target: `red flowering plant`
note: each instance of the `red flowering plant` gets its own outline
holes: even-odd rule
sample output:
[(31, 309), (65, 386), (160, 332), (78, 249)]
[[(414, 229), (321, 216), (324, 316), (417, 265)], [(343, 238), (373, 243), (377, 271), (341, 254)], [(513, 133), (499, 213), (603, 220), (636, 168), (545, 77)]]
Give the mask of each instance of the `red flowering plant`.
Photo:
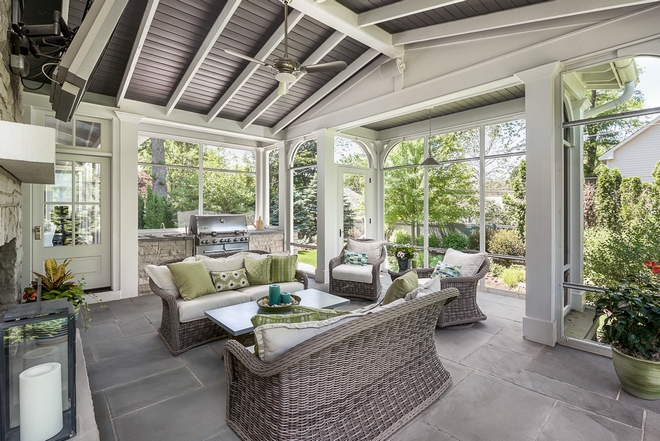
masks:
[(614, 348), (627, 355), (637, 358), (655, 361), (660, 361), (660, 282), (657, 276), (660, 272), (660, 268), (654, 261), (646, 261), (645, 265), (651, 271), (652, 275), (642, 274), (621, 281), (620, 285), (605, 288), (605, 294), (596, 300), (596, 321), (603, 317), (603, 324), (598, 336), (600, 341), (611, 344)]

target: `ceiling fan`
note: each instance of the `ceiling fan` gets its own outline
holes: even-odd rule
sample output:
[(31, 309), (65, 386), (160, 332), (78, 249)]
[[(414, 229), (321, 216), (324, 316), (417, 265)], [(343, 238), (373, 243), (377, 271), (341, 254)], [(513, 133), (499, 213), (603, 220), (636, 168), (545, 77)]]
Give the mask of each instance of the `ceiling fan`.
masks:
[(291, 0), (280, 0), (284, 5), (284, 41), (285, 45), (284, 56), (281, 58), (275, 58), (272, 63), (265, 62), (236, 52), (230, 49), (223, 49), (226, 53), (261, 65), (270, 68), (275, 77), (279, 82), (278, 93), (279, 97), (288, 93), (289, 83), (293, 82), (300, 74), (324, 72), (340, 72), (347, 68), (347, 63), (343, 61), (337, 61), (319, 64), (304, 66), (295, 60), (289, 57), (288, 50), (288, 5)]

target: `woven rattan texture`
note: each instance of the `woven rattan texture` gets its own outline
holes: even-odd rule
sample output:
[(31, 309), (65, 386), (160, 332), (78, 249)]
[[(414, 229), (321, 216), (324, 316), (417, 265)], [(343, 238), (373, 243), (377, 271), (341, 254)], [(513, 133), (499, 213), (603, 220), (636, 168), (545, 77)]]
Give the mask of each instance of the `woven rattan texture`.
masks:
[(459, 294), (457, 290), (449, 289), (418, 298), (396, 307), (362, 317), (321, 334), (294, 347), (273, 362), (264, 363), (235, 341), (228, 341), (224, 351), (228, 385), (227, 424), (245, 441), (359, 441), (387, 439), (442, 395), (451, 383), (450, 375), (442, 365), (435, 348), (434, 328), (442, 306)]
[[(161, 297), (163, 305), (161, 323), (158, 332), (170, 352), (175, 356), (195, 347), (223, 338), (228, 337), (228, 333), (209, 319), (204, 318), (180, 324), (176, 299), (170, 294), (160, 289), (150, 277), (149, 284), (151, 289), (154, 294)], [(296, 270), (296, 278), (307, 290), (308, 280), (306, 274)], [(228, 257), (238, 252), (228, 252), (208, 255), (213, 258)], [(184, 259), (178, 259), (163, 262), (159, 265), (179, 262)], [(256, 250), (250, 250), (250, 252), (261, 254), (268, 254), (268, 251)]]
[[(346, 246), (344, 246), (339, 256), (330, 260), (329, 265), (329, 273), (330, 277), (329, 288), (329, 293), (336, 294), (346, 297), (362, 298), (371, 300), (375, 300), (379, 297), (382, 287), (379, 274), (381, 265), (384, 261), (387, 255), (385, 247), (382, 248), (381, 255), (379, 259), (372, 265), (372, 283), (364, 283), (340, 280), (333, 278), (332, 274), (335, 267), (342, 264), (344, 253)], [(375, 242), (371, 239), (357, 239), (357, 241), (366, 242)]]

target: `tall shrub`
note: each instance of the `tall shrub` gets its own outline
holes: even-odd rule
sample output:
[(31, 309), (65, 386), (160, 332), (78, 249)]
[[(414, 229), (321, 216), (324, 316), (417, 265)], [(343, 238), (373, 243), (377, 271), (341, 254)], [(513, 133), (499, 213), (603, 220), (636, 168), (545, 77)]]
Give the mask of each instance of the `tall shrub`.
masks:
[(606, 228), (615, 231), (619, 230), (619, 215), (621, 204), (619, 192), (622, 180), (620, 172), (616, 169), (611, 170), (604, 167), (599, 173), (597, 181), (597, 186), (595, 196), (595, 207), (597, 223), (598, 227)]
[(512, 189), (512, 195), (504, 195), (502, 201), (505, 207), (508, 215), (521, 241), (524, 243), (526, 232), (526, 161), (523, 159), (515, 169), (513, 170), (509, 179), (509, 184)]

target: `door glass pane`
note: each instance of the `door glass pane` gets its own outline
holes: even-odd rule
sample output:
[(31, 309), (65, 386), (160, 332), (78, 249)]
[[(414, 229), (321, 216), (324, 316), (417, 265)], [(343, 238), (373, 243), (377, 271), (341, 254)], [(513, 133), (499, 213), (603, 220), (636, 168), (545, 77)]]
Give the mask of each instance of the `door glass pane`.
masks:
[(72, 170), (72, 161), (63, 161), (57, 160), (55, 168), (55, 182), (56, 183), (44, 186), (44, 202), (71, 202)]
[(84, 245), (97, 244), (101, 242), (101, 210), (99, 205), (76, 205), (75, 219), (76, 245)]
[(80, 147), (100, 149), (101, 147), (101, 124), (97, 122), (92, 122), (80, 120), (75, 121), (75, 146)]
[(72, 241), (72, 209), (71, 205), (56, 205), (46, 204), (44, 214), (44, 246), (47, 247), (71, 245)]
[(353, 238), (351, 239), (365, 238), (365, 176), (363, 175), (345, 173), (343, 176), (343, 239)]
[(73, 145), (73, 122), (63, 122), (58, 120), (53, 116), (44, 116), (44, 127), (54, 128), (56, 131), (56, 143), (69, 146)]
[(75, 174), (76, 186), (76, 202), (100, 202), (100, 193), (101, 163), (86, 162), (76, 162)]

